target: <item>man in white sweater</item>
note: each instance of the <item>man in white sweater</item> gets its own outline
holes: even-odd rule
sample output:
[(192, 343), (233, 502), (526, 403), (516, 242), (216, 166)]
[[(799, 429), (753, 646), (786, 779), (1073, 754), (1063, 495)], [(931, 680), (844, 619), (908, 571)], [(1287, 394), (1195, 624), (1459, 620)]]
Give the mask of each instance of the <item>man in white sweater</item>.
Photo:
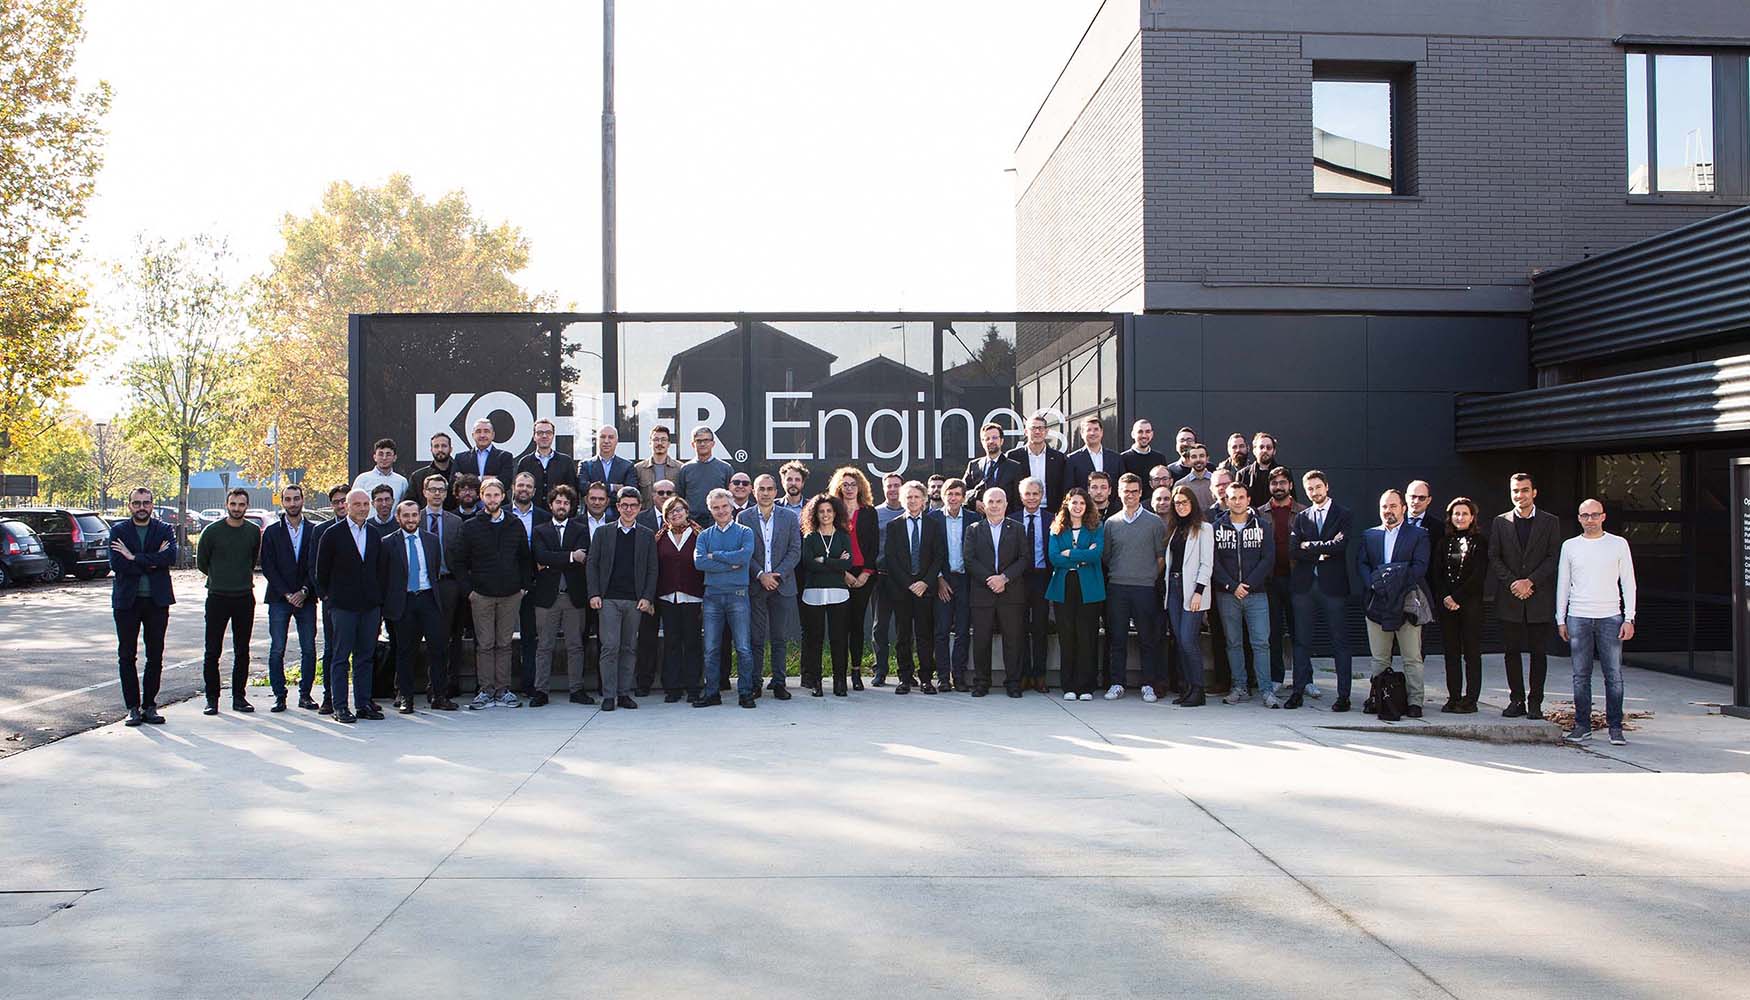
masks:
[(1576, 744), (1591, 737), (1591, 676), (1596, 659), (1606, 687), (1606, 713), (1611, 745), (1624, 745), (1623, 726), (1622, 645), (1634, 636), (1636, 606), (1636, 586), (1632, 558), (1626, 538), (1603, 531), (1605, 516), (1601, 502), (1587, 498), (1577, 509), (1583, 534), (1565, 541), (1560, 549), (1555, 616), (1561, 638), (1571, 644), (1575, 713), (1574, 728), (1563, 738)]

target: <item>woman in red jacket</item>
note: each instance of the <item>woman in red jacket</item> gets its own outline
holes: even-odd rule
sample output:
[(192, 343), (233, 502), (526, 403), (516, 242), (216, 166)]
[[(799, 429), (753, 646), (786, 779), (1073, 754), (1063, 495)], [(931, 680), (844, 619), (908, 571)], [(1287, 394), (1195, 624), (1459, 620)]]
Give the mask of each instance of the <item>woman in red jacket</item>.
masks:
[(851, 600), (845, 613), (851, 629), (849, 652), (852, 689), (862, 691), (861, 670), (868, 631), (866, 624), (869, 603), (874, 593), (879, 539), (878, 519), (874, 508), (870, 483), (861, 471), (851, 466), (844, 466), (835, 471), (829, 483), (828, 494), (841, 500), (846, 509), (844, 527), (849, 537), (851, 570), (844, 575)]

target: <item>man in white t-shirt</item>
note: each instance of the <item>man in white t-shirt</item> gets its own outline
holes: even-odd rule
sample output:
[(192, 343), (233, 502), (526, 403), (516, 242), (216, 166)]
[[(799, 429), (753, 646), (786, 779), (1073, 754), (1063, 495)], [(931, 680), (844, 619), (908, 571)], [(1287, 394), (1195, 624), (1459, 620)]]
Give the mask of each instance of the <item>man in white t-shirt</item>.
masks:
[(376, 441), (373, 447), (373, 468), (359, 474), (355, 479), (352, 488), (372, 494), (378, 485), (389, 485), (394, 491), (390, 505), (390, 509), (407, 497), (410, 481), (393, 469), (397, 456), (397, 447), (392, 439), (383, 438)]
[(1601, 502), (1587, 498), (1577, 509), (1583, 534), (1566, 540), (1560, 549), (1554, 616), (1562, 639), (1571, 644), (1575, 713), (1574, 728), (1563, 738), (1576, 744), (1591, 737), (1591, 676), (1595, 659), (1605, 680), (1606, 713), (1611, 745), (1624, 745), (1623, 722), (1622, 645), (1635, 635), (1636, 585), (1631, 552), (1624, 537), (1603, 532), (1605, 514)]

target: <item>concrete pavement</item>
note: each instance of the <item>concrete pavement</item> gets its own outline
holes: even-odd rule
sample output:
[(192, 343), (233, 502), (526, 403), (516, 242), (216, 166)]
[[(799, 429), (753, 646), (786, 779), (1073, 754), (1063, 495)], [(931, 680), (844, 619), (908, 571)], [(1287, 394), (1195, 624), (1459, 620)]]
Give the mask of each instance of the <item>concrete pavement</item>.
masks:
[(201, 717), (194, 702), (173, 707), (166, 728), (106, 726), (0, 762), (0, 839), (10, 855), (0, 885), (0, 997), (741, 996), (1654, 997), (1738, 997), (1750, 975), (1749, 728), (1688, 703), (1722, 696), (1719, 686), (1632, 671), (1628, 690), (1654, 712), (1623, 749), (1412, 738), (1407, 727), (1331, 729), (1366, 717), (1221, 706), (1187, 711), (1142, 703), (887, 693), (699, 710), (649, 699), (640, 710), (604, 714), (577, 706), (418, 715), (343, 727), (307, 714)]

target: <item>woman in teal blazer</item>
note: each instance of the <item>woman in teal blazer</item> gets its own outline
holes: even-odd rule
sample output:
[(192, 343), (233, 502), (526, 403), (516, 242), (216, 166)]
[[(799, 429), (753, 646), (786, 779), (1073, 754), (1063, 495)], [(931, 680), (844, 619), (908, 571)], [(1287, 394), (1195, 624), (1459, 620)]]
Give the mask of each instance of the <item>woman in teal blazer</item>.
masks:
[(1065, 700), (1091, 701), (1098, 676), (1098, 623), (1105, 597), (1102, 563), (1103, 533), (1099, 527), (1099, 514), (1084, 489), (1074, 488), (1065, 495), (1051, 529), (1048, 553), (1053, 570), (1046, 597), (1056, 605), (1060, 654), (1060, 680)]

